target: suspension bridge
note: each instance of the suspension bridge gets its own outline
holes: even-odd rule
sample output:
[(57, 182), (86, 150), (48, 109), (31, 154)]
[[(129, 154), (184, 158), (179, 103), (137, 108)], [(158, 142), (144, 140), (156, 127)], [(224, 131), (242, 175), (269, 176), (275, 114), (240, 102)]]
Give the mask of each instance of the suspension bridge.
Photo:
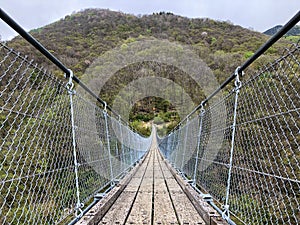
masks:
[[(300, 11), (277, 33), (231, 75), (197, 107), (180, 122), (176, 128), (164, 137), (159, 137), (154, 126), (150, 137), (143, 137), (131, 129), (116, 112), (92, 91), (67, 67), (29, 34), (1, 9), (0, 17), (45, 56), (65, 74), (67, 81), (63, 80), (53, 75), (30, 59), (0, 42), (0, 138), (0, 224), (216, 224), (300, 224), (300, 49), (299, 42), (286, 47), (281, 57), (264, 65), (258, 70), (249, 70), (249, 66), (278, 40), (300, 20)], [(75, 91), (74, 85), (80, 86), (88, 95), (82, 95)]]

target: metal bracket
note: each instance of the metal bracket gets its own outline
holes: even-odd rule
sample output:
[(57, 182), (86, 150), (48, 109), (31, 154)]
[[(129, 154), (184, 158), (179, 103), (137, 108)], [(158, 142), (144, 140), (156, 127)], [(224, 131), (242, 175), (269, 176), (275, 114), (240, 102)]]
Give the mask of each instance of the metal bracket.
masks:
[(106, 193), (97, 193), (94, 195), (94, 199), (99, 200), (105, 197), (106, 195)]
[(213, 199), (211, 195), (209, 194), (202, 194), (200, 195), (205, 202), (213, 202)]

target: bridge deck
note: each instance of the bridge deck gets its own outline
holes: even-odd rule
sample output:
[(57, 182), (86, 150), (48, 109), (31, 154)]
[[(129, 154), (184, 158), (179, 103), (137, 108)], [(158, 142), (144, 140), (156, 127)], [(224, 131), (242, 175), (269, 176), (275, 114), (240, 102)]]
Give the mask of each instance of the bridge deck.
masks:
[[(150, 151), (139, 166), (135, 168), (130, 177), (126, 178), (128, 181), (119, 185), (114, 192), (107, 197), (107, 200), (95, 207), (88, 213), (77, 223), (78, 225), (89, 224), (138, 224), (136, 225), (145, 224), (225, 224), (220, 218), (214, 210), (209, 207), (206, 202), (199, 203), (200, 199), (195, 200), (192, 204), (191, 198), (187, 196), (185, 188), (178, 180), (171, 171), (167, 164), (163, 159), (158, 150), (156, 140), (153, 141)], [(199, 213), (204, 212), (201, 218)]]

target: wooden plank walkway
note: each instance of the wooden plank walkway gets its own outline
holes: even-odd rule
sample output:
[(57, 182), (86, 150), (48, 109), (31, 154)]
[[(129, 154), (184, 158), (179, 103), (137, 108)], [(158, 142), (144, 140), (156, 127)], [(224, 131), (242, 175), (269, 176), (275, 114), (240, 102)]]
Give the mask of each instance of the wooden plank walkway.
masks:
[[(186, 193), (184, 181), (177, 177), (169, 166), (164, 160), (157, 147), (156, 137), (152, 143), (151, 149), (140, 165), (134, 169), (125, 182), (120, 184), (110, 195), (107, 199), (97, 205), (78, 222), (77, 225), (97, 224), (101, 225), (106, 224), (133, 224), (140, 225), (145, 224), (149, 225), (158, 224), (180, 224), (185, 225), (190, 224), (213, 224), (217, 225), (226, 224), (218, 215), (214, 210), (210, 208), (206, 202), (199, 203), (197, 199), (191, 200)], [(207, 212), (201, 217), (199, 213), (203, 212), (205, 207)]]

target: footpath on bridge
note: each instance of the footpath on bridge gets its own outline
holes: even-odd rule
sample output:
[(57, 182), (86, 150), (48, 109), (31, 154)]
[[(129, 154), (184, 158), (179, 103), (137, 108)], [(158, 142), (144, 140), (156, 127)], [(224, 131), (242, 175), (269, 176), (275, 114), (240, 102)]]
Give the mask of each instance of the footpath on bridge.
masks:
[(78, 222), (77, 225), (104, 224), (135, 224), (139, 225), (146, 224), (207, 224), (217, 225), (226, 224), (215, 210), (210, 207), (177, 173), (163, 158), (158, 149), (157, 144), (156, 135), (152, 135), (154, 136), (150, 150), (137, 166), (111, 191)]

